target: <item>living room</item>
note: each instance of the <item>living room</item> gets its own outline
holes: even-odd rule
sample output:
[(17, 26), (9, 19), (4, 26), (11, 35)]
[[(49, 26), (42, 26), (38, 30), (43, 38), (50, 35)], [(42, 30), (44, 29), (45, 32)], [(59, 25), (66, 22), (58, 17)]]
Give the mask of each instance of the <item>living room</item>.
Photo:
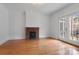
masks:
[[(76, 32), (79, 28), (79, 27), (75, 26), (76, 27), (78, 28), (76, 30), (72, 28), (71, 27), (71, 24), (72, 20), (76, 19), (77, 21), (75, 22), (78, 22), (79, 18), (78, 20), (79, 13), (78, 15), (79, 11), (79, 7), (78, 9), (79, 4), (77, 3), (0, 3), (0, 25), (1, 23), (0, 28), (1, 26), (0, 33), (0, 46), (1, 44), (0, 51), (1, 56), (3, 53), (3, 55), (7, 54), (12, 55), (10, 54), (15, 55), (15, 54), (20, 55), (25, 55), (23, 54), (28, 55), (68, 55), (79, 54), (78, 48), (79, 44), (78, 31), (77, 34), (70, 34)], [(73, 40), (73, 35), (76, 38), (74, 39)], [(78, 23), (75, 24), (79, 25)], [(71, 29), (72, 29), (74, 30), (72, 31)], [(56, 48), (53, 48), (54, 47)]]

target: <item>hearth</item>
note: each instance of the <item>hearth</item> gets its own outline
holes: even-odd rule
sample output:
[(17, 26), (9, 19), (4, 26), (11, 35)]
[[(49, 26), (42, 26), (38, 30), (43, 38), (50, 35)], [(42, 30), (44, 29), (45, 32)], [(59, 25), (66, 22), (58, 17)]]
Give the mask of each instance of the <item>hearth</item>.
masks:
[(25, 28), (26, 32), (26, 39), (39, 39), (39, 27), (27, 27)]

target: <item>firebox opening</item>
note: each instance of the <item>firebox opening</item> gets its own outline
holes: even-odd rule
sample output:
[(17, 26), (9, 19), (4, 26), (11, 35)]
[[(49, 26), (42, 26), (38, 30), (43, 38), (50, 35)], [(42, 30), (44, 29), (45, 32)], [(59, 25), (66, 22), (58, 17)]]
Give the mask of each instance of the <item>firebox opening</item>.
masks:
[(31, 39), (35, 39), (36, 37), (36, 32), (30, 32), (29, 36), (30, 35), (29, 39), (30, 38)]

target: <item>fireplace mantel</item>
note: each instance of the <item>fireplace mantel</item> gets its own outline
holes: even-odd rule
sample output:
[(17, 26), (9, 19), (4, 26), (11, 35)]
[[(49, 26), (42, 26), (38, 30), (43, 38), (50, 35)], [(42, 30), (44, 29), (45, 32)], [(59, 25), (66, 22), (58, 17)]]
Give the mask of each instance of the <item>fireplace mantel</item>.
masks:
[(30, 37), (30, 33), (33, 32), (35, 32), (36, 36), (35, 39), (39, 39), (39, 27), (25, 27), (26, 37), (26, 39), (32, 39)]

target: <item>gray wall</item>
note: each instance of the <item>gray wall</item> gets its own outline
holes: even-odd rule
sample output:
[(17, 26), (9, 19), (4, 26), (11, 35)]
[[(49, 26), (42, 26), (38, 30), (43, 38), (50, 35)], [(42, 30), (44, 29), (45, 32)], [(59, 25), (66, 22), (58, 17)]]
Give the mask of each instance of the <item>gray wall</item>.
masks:
[(23, 12), (17, 11), (18, 10), (14, 11), (16, 10), (10, 10), (9, 13), (9, 34), (10, 32), (9, 36), (10, 34), (10, 39), (23, 39), (24, 37), (24, 33), (25, 35), (24, 30), (24, 22), (25, 24), (24, 20), (24, 16)]
[(8, 17), (8, 11), (6, 7), (2, 4), (0, 4), (0, 45), (7, 41), (9, 38), (9, 30)]
[[(50, 33), (49, 34), (50, 25), (49, 27), (50, 22), (49, 24), (50, 19), (49, 21), (49, 16), (43, 14), (39, 12), (38, 12), (29, 6), (29, 7), (22, 9), (24, 8), (19, 8), (19, 6), (14, 6), (17, 4), (13, 5), (6, 5), (6, 4), (4, 5), (8, 8), (9, 12), (9, 31), (10, 39), (21, 39), (25, 38), (25, 35), (24, 30), (25, 32), (24, 27), (28, 26), (33, 27), (33, 26), (40, 27), (40, 33), (39, 34), (40, 38), (47, 37), (48, 37)], [(24, 15), (24, 11), (26, 14), (27, 15)]]
[(26, 12), (26, 23), (25, 28), (26, 26), (29, 27), (39, 27), (40, 28), (39, 33), (40, 38), (47, 37), (49, 36), (49, 32), (50, 24), (49, 26), (50, 22), (48, 21), (50, 21), (48, 16), (46, 15), (41, 14), (41, 13), (31, 9), (27, 11)]

